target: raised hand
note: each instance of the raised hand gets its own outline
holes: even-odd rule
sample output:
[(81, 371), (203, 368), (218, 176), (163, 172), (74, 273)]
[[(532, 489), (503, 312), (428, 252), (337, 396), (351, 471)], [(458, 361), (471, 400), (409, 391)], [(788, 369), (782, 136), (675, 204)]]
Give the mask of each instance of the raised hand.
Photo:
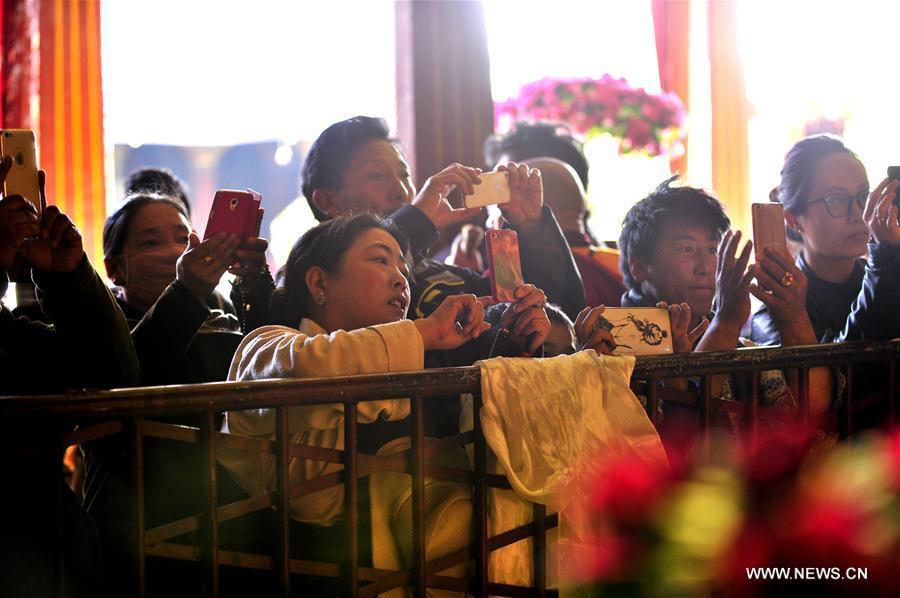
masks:
[(693, 315), (689, 304), (685, 303), (669, 305), (667, 302), (661, 301), (656, 306), (669, 312), (674, 353), (690, 353), (709, 326), (710, 322), (705, 316), (695, 328), (689, 329)]
[(898, 222), (898, 208), (894, 203), (900, 181), (885, 179), (869, 194), (863, 214), (863, 218), (872, 236), (879, 244), (896, 245), (900, 244), (900, 222)]
[(510, 339), (522, 356), (531, 356), (543, 344), (550, 332), (550, 322), (545, 310), (547, 301), (546, 296), (542, 290), (530, 284), (523, 284), (516, 289), (514, 293), (515, 300), (504, 310), (500, 320), (500, 326), (510, 331)]
[(592, 349), (602, 354), (612, 354), (617, 345), (611, 332), (602, 327), (602, 315), (605, 310), (604, 304), (593, 308), (585, 307), (577, 316), (574, 325), (579, 351), (583, 350)]
[[(260, 276), (266, 263), (265, 253), (268, 247), (268, 240), (258, 237), (253, 237), (245, 240), (236, 251), (234, 255), (236, 261), (228, 268), (228, 272), (237, 276), (244, 283), (252, 286)], [(257, 231), (263, 219), (264, 210), (260, 208), (257, 215)]]
[(754, 274), (747, 269), (752, 247), (752, 240), (746, 242), (740, 255), (736, 257), (737, 249), (741, 239), (741, 231), (728, 231), (724, 234), (719, 246), (717, 257), (716, 290), (716, 318), (721, 323), (725, 323), (740, 328), (749, 317), (751, 308), (749, 294), (749, 288)]
[(82, 236), (71, 220), (54, 205), (48, 206), (45, 189), (45, 173), (42, 169), (38, 174), (39, 187), (42, 210), (39, 233), (36, 238), (26, 239), (19, 248), (19, 252), (26, 264), (39, 271), (64, 273), (74, 271), (81, 262), (84, 255)]
[(413, 321), (422, 337), (425, 350), (443, 350), (456, 348), (468, 341), (477, 338), (483, 332), (489, 329), (491, 325), (484, 323), (484, 305), (472, 294), (448, 296), (433, 313), (426, 318)]
[(221, 232), (202, 242), (195, 232), (191, 232), (187, 249), (178, 259), (176, 266), (176, 279), (196, 295), (201, 300), (205, 300), (212, 292), (224, 273), (235, 261), (235, 253), (240, 244), (240, 238), (233, 234)]
[[(40, 230), (40, 220), (36, 210), (32, 204), (21, 196), (16, 195), (0, 199), (0, 268), (8, 272), (13, 271), (19, 250), (27, 237), (38, 237)], [(12, 158), (6, 155), (0, 164), (0, 185), (2, 185), (12, 165)]]
[(448, 166), (428, 179), (412, 203), (427, 216), (439, 231), (451, 225), (468, 220), (480, 213), (481, 208), (453, 208), (447, 198), (454, 188), (459, 188), (467, 195), (474, 193), (474, 186), (480, 182), (481, 170), (455, 163)]
[(504, 218), (523, 233), (527, 234), (536, 230), (540, 222), (543, 203), (543, 188), (540, 170), (532, 168), (525, 164), (517, 164), (515, 161), (496, 167), (496, 171), (507, 171), (509, 175), (510, 201), (498, 206)]
[(807, 278), (785, 251), (773, 248), (766, 248), (764, 256), (750, 268), (757, 282), (750, 285), (750, 292), (767, 306), (770, 314), (780, 333), (783, 345), (813, 344), (817, 342), (806, 308)]

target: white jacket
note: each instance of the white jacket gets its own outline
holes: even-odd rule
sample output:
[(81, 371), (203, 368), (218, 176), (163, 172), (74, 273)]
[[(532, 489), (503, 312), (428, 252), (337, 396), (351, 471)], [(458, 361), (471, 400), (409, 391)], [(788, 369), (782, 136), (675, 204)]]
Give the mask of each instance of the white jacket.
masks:
[[(231, 364), (228, 381), (236, 381), (281, 378), (332, 377), (337, 376), (422, 370), (424, 350), (422, 339), (412, 321), (406, 320), (347, 332), (340, 330), (329, 334), (311, 319), (303, 319), (298, 330), (281, 326), (266, 326), (249, 333), (239, 346)], [(344, 447), (343, 404), (332, 404), (289, 408), (289, 429), (291, 442), (340, 450)], [(275, 457), (257, 452), (222, 448), (219, 452), (219, 460), (233, 475), (241, 487), (252, 496), (274, 491), (276, 487)], [(338, 486), (290, 500), (291, 517), (299, 521), (329, 526), (337, 522), (343, 511), (343, 486)], [(274, 408), (227, 412), (223, 431), (239, 435), (274, 438), (275, 413)], [(359, 423), (371, 423), (380, 417), (387, 420), (401, 420), (409, 415), (409, 399), (390, 399), (359, 403)], [(296, 484), (343, 469), (341, 464), (292, 459), (289, 468), (289, 482)]]

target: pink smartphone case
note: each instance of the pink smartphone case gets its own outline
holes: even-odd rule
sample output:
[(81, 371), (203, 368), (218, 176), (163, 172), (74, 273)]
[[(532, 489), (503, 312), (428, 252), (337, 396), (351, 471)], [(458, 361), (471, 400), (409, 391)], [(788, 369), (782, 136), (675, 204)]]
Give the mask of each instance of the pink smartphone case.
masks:
[(516, 232), (508, 229), (487, 231), (487, 250), (493, 297), (497, 302), (515, 302), (514, 293), (517, 287), (521, 285), (523, 281), (518, 242)]
[(259, 235), (259, 228), (257, 215), (261, 199), (261, 195), (249, 189), (247, 191), (225, 190), (218, 190), (215, 196), (204, 235), (204, 241), (220, 232), (226, 232), (234, 234), (245, 240)]

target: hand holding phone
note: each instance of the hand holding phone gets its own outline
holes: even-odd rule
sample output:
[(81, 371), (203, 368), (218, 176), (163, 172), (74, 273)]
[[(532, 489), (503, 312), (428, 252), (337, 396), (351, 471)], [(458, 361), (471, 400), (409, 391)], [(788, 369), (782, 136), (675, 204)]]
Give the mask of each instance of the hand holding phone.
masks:
[[(887, 170), (887, 177), (892, 180), (896, 180), (900, 179), (900, 166), (890, 166)], [(893, 205), (900, 207), (900, 192), (898, 192), (893, 201)]]
[(493, 298), (498, 302), (515, 302), (515, 290), (523, 284), (523, 280), (517, 235), (515, 231), (508, 229), (499, 230), (495, 229), (487, 231), (487, 246)]
[(259, 228), (260, 224), (258, 216), (261, 200), (261, 195), (251, 190), (241, 191), (221, 189), (217, 191), (213, 201), (203, 239), (205, 241), (220, 232), (230, 233), (238, 237), (243, 245), (248, 239), (259, 237)]
[(3, 193), (4, 197), (19, 195), (31, 203), (40, 216), (42, 210), (36, 153), (36, 145), (34, 132), (30, 130), (14, 129), (3, 129), (0, 133), (0, 153), (4, 157), (9, 156), (12, 160), (12, 165), (3, 183)]
[(473, 194), (464, 196), (464, 203), (466, 208), (480, 207), (491, 205), (508, 203), (510, 199), (509, 174), (507, 171), (492, 172), (480, 174), (481, 182), (475, 185)]
[(752, 203), (751, 208), (753, 235), (753, 243), (755, 259), (758, 263), (764, 255), (767, 248), (771, 248), (782, 251), (786, 255), (790, 255), (787, 246), (783, 206), (779, 203)]
[[(613, 345), (609, 353), (617, 355), (656, 355), (673, 353), (672, 329), (668, 310), (658, 308), (607, 307), (595, 321), (594, 325), (595, 329), (605, 331), (611, 336)], [(609, 345), (609, 339), (605, 344)]]

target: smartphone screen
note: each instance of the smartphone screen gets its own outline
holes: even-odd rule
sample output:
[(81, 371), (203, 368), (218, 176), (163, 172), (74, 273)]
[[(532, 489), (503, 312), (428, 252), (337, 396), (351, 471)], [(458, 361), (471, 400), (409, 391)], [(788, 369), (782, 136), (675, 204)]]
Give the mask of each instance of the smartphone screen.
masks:
[(31, 203), (40, 215), (41, 208), (36, 151), (35, 135), (32, 130), (4, 129), (0, 135), (0, 152), (4, 156), (11, 156), (13, 160), (11, 169), (3, 185), (4, 198), (18, 194)]
[(505, 229), (503, 230), (490, 230), (487, 234), (487, 246), (492, 285), (492, 294), (494, 299), (499, 302), (511, 302), (515, 301), (514, 293), (517, 288), (523, 284), (523, 279), (516, 231)]
[(783, 206), (779, 203), (754, 203), (751, 207), (754, 253), (758, 262), (766, 248), (772, 247), (788, 253), (786, 237)]

